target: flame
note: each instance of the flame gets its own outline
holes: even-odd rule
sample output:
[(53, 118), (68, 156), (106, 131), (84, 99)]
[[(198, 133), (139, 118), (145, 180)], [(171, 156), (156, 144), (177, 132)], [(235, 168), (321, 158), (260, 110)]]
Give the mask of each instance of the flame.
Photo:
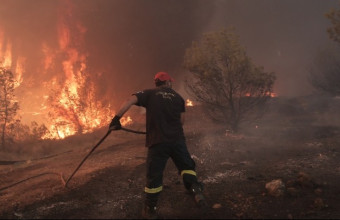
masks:
[(2, 52), (4, 39), (4, 33), (0, 28), (0, 58), (4, 57), (3, 56)]
[[(13, 69), (12, 50), (12, 44), (10, 40), (5, 41), (4, 32), (0, 30), (0, 66), (5, 68), (8, 69)], [(23, 77), (25, 58), (19, 56), (16, 61), (16, 65), (14, 74), (15, 78), (14, 88), (18, 87), (23, 81)]]
[(194, 106), (192, 101), (189, 99), (187, 99), (186, 102), (186, 106)]
[(55, 59), (55, 55), (52, 53), (52, 49), (50, 49), (48, 45), (45, 43), (43, 43), (42, 46), (42, 51), (44, 55), (45, 58), (43, 62), (44, 68), (45, 71), (52, 67), (53, 61)]
[[(19, 114), (40, 117), (50, 131), (41, 137), (43, 139), (62, 139), (68, 136), (80, 133), (87, 133), (104, 126), (108, 126), (111, 119), (114, 114), (110, 107), (110, 104), (105, 105), (97, 98), (96, 87), (91, 79), (94, 76), (100, 76), (100, 73), (90, 72), (87, 67), (87, 61), (88, 55), (86, 51), (81, 50), (87, 30), (81, 23), (77, 21), (76, 17), (72, 10), (73, 6), (71, 2), (63, 0), (56, 29), (57, 30), (58, 46), (55, 48), (46, 42), (41, 42), (41, 50), (43, 58), (40, 62), (41, 66), (40, 71), (36, 74), (54, 74), (53, 78), (46, 79), (41, 83), (41, 87), (36, 89), (36, 93), (31, 90), (22, 92), (21, 101), (25, 100), (29, 110), (22, 110)], [(31, 80), (35, 80), (25, 77), (25, 67), (28, 60), (17, 52), (14, 60), (12, 54), (12, 42), (6, 37), (0, 26), (0, 66), (7, 67), (12, 70), (15, 78), (15, 88), (24, 84), (28, 87), (34, 85)], [(133, 122), (130, 116), (121, 118), (121, 124), (124, 126)], [(31, 108), (33, 98), (39, 99), (40, 103), (36, 105), (35, 109)]]
[(14, 86), (15, 88), (20, 86), (23, 81), (24, 64), (26, 60), (25, 58), (21, 57), (20, 56), (17, 60), (16, 67), (15, 71), (16, 75)]
[(12, 52), (11, 54), (12, 44), (9, 42), (8, 41), (4, 56), (4, 59), (2, 65), (4, 67), (11, 67), (12, 63)]
[(120, 120), (122, 126), (124, 126), (128, 125), (132, 123), (132, 120), (130, 116), (126, 116), (128, 117), (122, 117)]
[[(71, 8), (67, 8), (66, 12), (60, 14), (58, 26), (57, 25), (58, 35), (59, 51), (53, 52), (46, 43), (42, 43), (42, 51), (45, 56), (44, 63), (45, 72), (55, 65), (56, 58), (59, 54), (65, 57), (61, 62), (64, 78), (64, 82), (60, 84), (57, 77), (45, 84), (45, 87), (54, 88), (54, 93), (49, 96), (42, 96), (49, 102), (50, 106), (43, 105), (42, 108), (49, 110), (49, 116), (53, 120), (49, 128), (50, 133), (45, 135), (42, 139), (51, 138), (62, 138), (79, 133), (85, 133), (93, 131), (93, 129), (107, 124), (112, 113), (99, 102), (95, 100), (95, 89), (94, 85), (88, 82), (88, 76), (84, 74), (87, 70), (86, 61), (87, 57), (85, 53), (80, 52), (76, 46), (78, 42), (81, 42), (82, 35), (85, 33), (85, 29), (70, 29), (73, 24), (69, 18)], [(82, 25), (76, 25), (78, 28)], [(85, 88), (87, 92), (84, 93)]]
[[(61, 61), (65, 78), (65, 81), (60, 85), (55, 77), (51, 82), (46, 84), (47, 87), (56, 88), (55, 93), (45, 99), (51, 104), (53, 108), (47, 108), (52, 119), (52, 123), (49, 129), (51, 132), (43, 137), (43, 139), (50, 138), (56, 138), (61, 139), (77, 133), (87, 133), (92, 131), (96, 128), (108, 125), (114, 113), (110, 110), (110, 106), (104, 106), (101, 102), (96, 100), (96, 91), (95, 86), (91, 81), (87, 72), (87, 53), (81, 51), (79, 48), (86, 32), (86, 28), (81, 24), (68, 18), (71, 13), (67, 9), (66, 12), (61, 14), (58, 25), (59, 43), (59, 49), (58, 53), (64, 55), (65, 59)], [(43, 43), (43, 52), (45, 55), (44, 65), (46, 70), (53, 66), (56, 58), (59, 54), (53, 54), (47, 45)], [(133, 120), (129, 117), (121, 119), (122, 125), (130, 124)]]
[[(277, 93), (271, 92), (267, 92), (266, 91), (265, 96), (276, 97), (277, 97)], [(252, 94), (248, 92), (249, 93), (247, 93), (243, 96), (247, 97), (251, 97), (252, 95)]]
[(270, 95), (270, 97), (277, 97), (278, 96), (277, 93), (272, 92), (268, 95)]
[(4, 67), (5, 68), (10, 68), (12, 64), (12, 45), (10, 41), (5, 41), (4, 33), (0, 28), (0, 66)]

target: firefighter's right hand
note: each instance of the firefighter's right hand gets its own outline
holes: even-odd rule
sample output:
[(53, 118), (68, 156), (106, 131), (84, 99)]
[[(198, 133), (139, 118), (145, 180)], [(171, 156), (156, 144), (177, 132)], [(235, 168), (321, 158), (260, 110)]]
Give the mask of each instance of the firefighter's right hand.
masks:
[(121, 117), (116, 115), (112, 120), (109, 126), (109, 130), (117, 130), (121, 129), (121, 125), (120, 120)]

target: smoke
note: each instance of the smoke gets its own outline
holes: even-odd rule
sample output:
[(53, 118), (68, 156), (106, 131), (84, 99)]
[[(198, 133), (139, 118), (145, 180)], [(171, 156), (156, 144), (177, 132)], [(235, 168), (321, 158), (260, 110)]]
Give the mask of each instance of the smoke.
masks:
[(177, 70), (181, 68), (184, 51), (190, 44), (195, 35), (202, 32), (203, 27), (210, 21), (214, 11), (213, 2), (195, 0), (175, 1), (168, 0), (164, 1), (153, 0), (141, 1), (127, 1), (121, 0), (117, 1), (103, 0), (94, 2), (90, 0), (88, 1), (80, 1), (80, 11), (82, 12), (84, 25), (89, 28), (86, 37), (88, 49), (90, 53), (90, 66), (95, 66), (104, 76), (98, 84), (102, 85), (106, 88), (103, 92), (109, 92), (117, 98), (121, 95), (128, 95), (135, 91), (147, 87), (153, 86), (153, 77), (156, 72), (161, 71), (167, 71), (175, 77), (178, 75)]
[(32, 76), (37, 77), (38, 81), (41, 76), (38, 72), (42, 62), (43, 57), (42, 56), (41, 45), (44, 41), (52, 46), (57, 47), (57, 39), (58, 37), (56, 28), (57, 20), (57, 13), (56, 11), (58, 3), (57, 1), (41, 0), (33, 1), (13, 0), (2, 0), (0, 6), (0, 30), (4, 32), (4, 39), (2, 43), (5, 45), (11, 43), (13, 60), (17, 59), (18, 56), (22, 56), (28, 58), (25, 63), (26, 73), (26, 77), (30, 78)]
[[(58, 1), (42, 0), (32, 1), (18, 0), (3, 0), (0, 7), (0, 26), (6, 34), (6, 39), (11, 39), (14, 53), (14, 57), (20, 53), (21, 56), (27, 57), (25, 78), (35, 77), (34, 82), (38, 84), (43, 80), (47, 80), (59, 73), (50, 72), (44, 75), (40, 74), (44, 55), (40, 49), (43, 42), (54, 50), (58, 50), (58, 22), (62, 13), (66, 18), (79, 22), (86, 29), (85, 40), (79, 47), (88, 54), (88, 67), (92, 74), (100, 73), (101, 77), (97, 79), (98, 88), (102, 88), (101, 94), (107, 93), (121, 95), (129, 91), (146, 86), (152, 85), (152, 77), (158, 71), (164, 70), (172, 73), (180, 67), (182, 61), (184, 49), (189, 46), (195, 34), (200, 33), (213, 14), (213, 4), (206, 1), (189, 0), (179, 1), (168, 1), (148, 0), (144, 1), (104, 0), (95, 1), (91, 0)], [(72, 21), (65, 20), (69, 25)]]
[(47, 45), (49, 51), (56, 53), (60, 48), (58, 28), (61, 21), (73, 29), (70, 33), (74, 38), (78, 31), (83, 31), (82, 39), (74, 40), (72, 46), (86, 55), (87, 72), (95, 83), (98, 94), (98, 99), (110, 101), (114, 109), (127, 96), (138, 90), (153, 86), (152, 76), (159, 71), (167, 71), (176, 79), (175, 86), (179, 87), (184, 74), (181, 66), (185, 49), (189, 47), (193, 40), (198, 40), (203, 32), (215, 31), (223, 27), (234, 26), (249, 55), (257, 65), (263, 66), (267, 72), (276, 72), (277, 80), (274, 90), (280, 95), (295, 95), (308, 94), (311, 90), (307, 77), (310, 63), (316, 50), (329, 42), (326, 30), (330, 23), (324, 16), (330, 9), (338, 7), (338, 2), (330, 0), (303, 0), (299, 1), (265, 0), (248, 1), (244, 0), (183, 0), (179, 1), (167, 0), (59, 0), (1, 0), (0, 9), (0, 45), (4, 51), (4, 47), (11, 42), (14, 60), (20, 56), (25, 57), (25, 71), (23, 75), (26, 90), (21, 90), (21, 95), (29, 94), (34, 95), (44, 81), (49, 81), (54, 77), (63, 77), (64, 73), (60, 64), (49, 70), (44, 70), (45, 60), (43, 45)]
[(297, 1), (269, 0), (259, 0), (255, 1), (239, 0), (232, 0), (226, 1), (220, 0), (216, 0), (216, 12), (207, 29), (211, 30), (230, 25), (235, 26), (236, 30), (240, 37), (241, 43), (245, 46), (249, 56), (253, 59), (256, 64), (264, 66), (265, 70), (276, 73), (277, 77), (277, 81), (274, 90), (281, 96), (298, 96), (310, 94), (311, 87), (307, 79), (309, 67), (312, 62), (317, 50), (327, 45), (331, 42), (326, 31), (331, 24), (329, 20), (324, 16), (330, 9), (339, 7), (339, 2), (329, 0), (321, 1), (317, 0)]

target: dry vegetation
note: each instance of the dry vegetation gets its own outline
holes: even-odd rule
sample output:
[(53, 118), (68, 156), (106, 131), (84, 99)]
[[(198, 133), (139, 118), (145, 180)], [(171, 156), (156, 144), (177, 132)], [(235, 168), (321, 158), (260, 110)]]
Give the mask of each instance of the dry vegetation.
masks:
[[(185, 191), (173, 163), (169, 160), (164, 179), (164, 188), (159, 205), (160, 214), (165, 218), (193, 219), (198, 218), (220, 219), (267, 218), (291, 219), (295, 218), (336, 219), (340, 218), (340, 200), (338, 196), (340, 192), (340, 166), (339, 161), (340, 143), (340, 119), (337, 112), (340, 107), (340, 99), (307, 97), (290, 99), (280, 98), (272, 99), (266, 115), (260, 120), (241, 125), (239, 134), (228, 133), (223, 126), (213, 123), (206, 117), (200, 106), (188, 107), (185, 129), (189, 151), (196, 162), (199, 179), (205, 183), (205, 192), (211, 208), (207, 210), (201, 210), (196, 207), (193, 200)], [(17, 155), (7, 154), (1, 156), (2, 160), (24, 160), (20, 162), (6, 165), (0, 165), (0, 188), (4, 187), (24, 179), (44, 173), (49, 173), (0, 191), (0, 218), (47, 218), (60, 219), (85, 218), (89, 219), (102, 218), (139, 218), (143, 199), (145, 151), (144, 144), (144, 136), (120, 131), (114, 131), (88, 159), (70, 182), (68, 188), (63, 188), (59, 174), (61, 172), (66, 179), (89, 151), (106, 132), (106, 127), (91, 134), (68, 138), (61, 141), (42, 141), (31, 146), (21, 146), (26, 149)], [(274, 180), (281, 181), (281, 191), (269, 192), (265, 185)], [(130, 128), (143, 131), (143, 118), (136, 110), (135, 122)], [(38, 160), (25, 160), (34, 158)]]

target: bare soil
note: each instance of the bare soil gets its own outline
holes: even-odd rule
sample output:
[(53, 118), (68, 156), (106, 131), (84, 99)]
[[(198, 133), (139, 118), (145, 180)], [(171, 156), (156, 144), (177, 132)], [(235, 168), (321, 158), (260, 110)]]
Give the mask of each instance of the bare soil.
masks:
[[(328, 110), (322, 112), (315, 110), (302, 111), (305, 103), (294, 104), (294, 108), (287, 102), (276, 104), (265, 117), (256, 122), (245, 124), (237, 134), (226, 131), (223, 126), (209, 121), (199, 107), (188, 108), (185, 130), (189, 151), (196, 162), (198, 178), (205, 184), (205, 193), (209, 207), (207, 211), (197, 207), (191, 195), (187, 193), (172, 161), (168, 162), (164, 175), (164, 188), (159, 203), (159, 214), (166, 219), (322, 219), (340, 219), (340, 127), (338, 126), (337, 111)], [(145, 168), (146, 150), (144, 146), (144, 136), (123, 131), (113, 131), (104, 142), (85, 162), (69, 183), (67, 189), (62, 184), (60, 172), (66, 180), (81, 161), (107, 131), (103, 129), (87, 135), (78, 143), (67, 138), (48, 153), (54, 152), (51, 157), (41, 157), (35, 160), (28, 160), (11, 164), (0, 165), (0, 209), (0, 219), (139, 219), (143, 202), (143, 191), (145, 180)], [(283, 184), (281, 194), (274, 196), (268, 190), (265, 185), (274, 180), (281, 180)], [(131, 124), (132, 129), (143, 130), (143, 124)]]

